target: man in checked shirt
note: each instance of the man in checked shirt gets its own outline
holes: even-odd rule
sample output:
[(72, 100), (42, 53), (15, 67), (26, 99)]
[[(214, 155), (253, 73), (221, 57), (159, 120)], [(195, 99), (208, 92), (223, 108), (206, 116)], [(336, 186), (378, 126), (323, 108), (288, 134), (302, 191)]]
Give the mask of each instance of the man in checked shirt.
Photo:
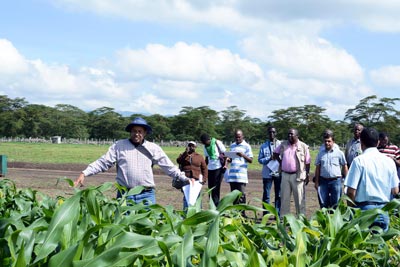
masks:
[[(185, 172), (181, 172), (177, 166), (175, 166), (165, 153), (157, 144), (145, 140), (146, 135), (152, 133), (152, 129), (143, 118), (137, 117), (131, 123), (127, 125), (125, 130), (130, 133), (130, 138), (119, 140), (112, 145), (104, 155), (97, 160), (87, 166), (87, 167), (78, 177), (74, 182), (75, 186), (83, 185), (85, 177), (106, 171), (116, 164), (117, 173), (116, 180), (118, 184), (126, 188), (127, 192), (132, 188), (139, 186), (144, 186), (142, 192), (136, 195), (131, 195), (127, 197), (136, 203), (140, 203), (144, 200), (146, 204), (156, 204), (155, 188), (152, 166), (156, 163), (169, 177), (178, 177), (183, 181), (192, 180), (185, 176)], [(121, 191), (119, 190), (117, 194), (117, 198), (121, 197), (125, 190)]]

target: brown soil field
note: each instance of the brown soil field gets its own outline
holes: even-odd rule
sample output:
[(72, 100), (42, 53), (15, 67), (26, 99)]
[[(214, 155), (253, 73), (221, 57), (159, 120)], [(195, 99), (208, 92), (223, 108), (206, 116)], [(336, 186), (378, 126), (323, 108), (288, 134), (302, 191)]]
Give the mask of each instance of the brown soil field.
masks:
[[(75, 189), (71, 187), (65, 182), (59, 180), (63, 178), (68, 178), (74, 180), (87, 165), (77, 164), (38, 164), (17, 162), (8, 163), (8, 173), (0, 179), (9, 179), (14, 181), (18, 189), (29, 188), (53, 197), (60, 196), (67, 197), (73, 195)], [(164, 206), (171, 205), (176, 209), (182, 209), (182, 193), (171, 186), (171, 178), (161, 173), (159, 169), (155, 169), (156, 197), (157, 203)], [(262, 187), (262, 179), (259, 172), (249, 171), (249, 182), (246, 188), (246, 192), (248, 204), (261, 207)], [(306, 207), (307, 217), (310, 217), (319, 206), (314, 184), (311, 181), (306, 187)], [(85, 179), (85, 186), (97, 186), (103, 183), (115, 181), (115, 169), (113, 168), (107, 172), (98, 174)], [(230, 190), (229, 186), (226, 182), (222, 182), (221, 197), (227, 194)], [(204, 195), (203, 202), (203, 208), (207, 208), (208, 197)], [(110, 191), (110, 197), (115, 197), (116, 192)], [(294, 204), (292, 200), (291, 211), (294, 212)], [(273, 200), (273, 192), (271, 198)]]

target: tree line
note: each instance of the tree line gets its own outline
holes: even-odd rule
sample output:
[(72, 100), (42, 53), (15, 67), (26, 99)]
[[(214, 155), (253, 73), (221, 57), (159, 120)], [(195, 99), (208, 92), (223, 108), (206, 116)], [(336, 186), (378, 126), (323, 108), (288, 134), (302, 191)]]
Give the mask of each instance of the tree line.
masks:
[(60, 136), (64, 138), (97, 139), (120, 139), (128, 136), (124, 130), (126, 125), (135, 117), (140, 116), (146, 119), (153, 128), (153, 134), (147, 138), (157, 142), (175, 140), (179, 141), (198, 140), (201, 134), (205, 132), (228, 143), (232, 142), (235, 129), (242, 129), (248, 142), (252, 144), (258, 144), (265, 141), (267, 127), (273, 125), (278, 131), (277, 137), (285, 140), (288, 128), (298, 128), (301, 139), (308, 144), (318, 144), (322, 142), (322, 133), (327, 127), (335, 132), (336, 142), (342, 144), (352, 137), (352, 128), (355, 122), (361, 123), (365, 126), (374, 128), (388, 133), (392, 142), (400, 145), (400, 119), (399, 112), (395, 108), (396, 103), (400, 98), (378, 98), (375, 94), (364, 98), (354, 107), (346, 111), (343, 120), (331, 120), (325, 113), (325, 108), (315, 105), (307, 105), (276, 110), (269, 115), (266, 121), (248, 116), (245, 110), (233, 105), (219, 112), (207, 106), (194, 107), (184, 106), (177, 115), (169, 116), (158, 114), (146, 115), (138, 113), (128, 116), (124, 116), (109, 107), (102, 107), (89, 112), (84, 111), (72, 105), (64, 104), (59, 104), (54, 107), (29, 103), (23, 98), (16, 98), (12, 99), (5, 95), (0, 95), (0, 137), (50, 138), (52, 136)]

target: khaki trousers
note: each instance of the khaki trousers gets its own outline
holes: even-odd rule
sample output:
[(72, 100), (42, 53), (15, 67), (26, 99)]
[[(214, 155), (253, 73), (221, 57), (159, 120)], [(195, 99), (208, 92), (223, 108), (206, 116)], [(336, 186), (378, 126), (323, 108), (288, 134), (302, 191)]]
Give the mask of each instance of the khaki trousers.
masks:
[(283, 216), (290, 213), (290, 206), (291, 196), (293, 192), (294, 204), (295, 202), (296, 215), (302, 214), (306, 214), (305, 201), (305, 185), (304, 181), (297, 181), (297, 174), (289, 174), (282, 171), (281, 190), (281, 216)]

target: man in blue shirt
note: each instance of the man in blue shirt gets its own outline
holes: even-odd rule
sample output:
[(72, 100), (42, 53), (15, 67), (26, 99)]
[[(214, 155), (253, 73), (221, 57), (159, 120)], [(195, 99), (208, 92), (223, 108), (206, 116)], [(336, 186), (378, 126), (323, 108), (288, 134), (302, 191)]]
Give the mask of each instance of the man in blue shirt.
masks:
[[(279, 146), (281, 142), (276, 138), (276, 130), (274, 126), (269, 126), (267, 130), (268, 134), (268, 139), (265, 143), (261, 145), (259, 152), (258, 159), (258, 163), (262, 164), (262, 168), (263, 190), (262, 201), (266, 203), (270, 203), (270, 196), (272, 185), (274, 183), (275, 201), (275, 207), (279, 215), (280, 213), (280, 191), (281, 175), (279, 172), (271, 170), (268, 166), (270, 164), (275, 160), (273, 156), (273, 152), (277, 146)], [(276, 163), (279, 165), (279, 162)]]
[[(364, 128), (360, 135), (361, 145), (363, 153), (355, 158), (352, 163), (344, 183), (347, 188), (347, 194), (353, 203), (349, 203), (351, 206), (354, 202), (354, 205), (362, 210), (367, 210), (377, 208), (381, 208), (391, 200), (391, 196), (398, 194), (399, 190), (398, 185), (399, 181), (396, 168), (394, 161), (378, 151), (377, 147), (379, 139), (379, 133), (373, 128)], [(389, 221), (389, 217), (387, 212), (378, 216), (372, 226), (380, 226), (384, 231), (388, 231)]]
[(342, 192), (342, 186), (341, 182), (342, 178), (346, 176), (348, 171), (347, 165), (344, 154), (336, 144), (335, 146), (334, 136), (332, 131), (325, 131), (323, 136), (324, 140), (324, 147), (320, 149), (315, 162), (316, 167), (315, 172), (315, 187), (318, 193), (321, 208), (332, 208), (336, 207), (341, 196)]

